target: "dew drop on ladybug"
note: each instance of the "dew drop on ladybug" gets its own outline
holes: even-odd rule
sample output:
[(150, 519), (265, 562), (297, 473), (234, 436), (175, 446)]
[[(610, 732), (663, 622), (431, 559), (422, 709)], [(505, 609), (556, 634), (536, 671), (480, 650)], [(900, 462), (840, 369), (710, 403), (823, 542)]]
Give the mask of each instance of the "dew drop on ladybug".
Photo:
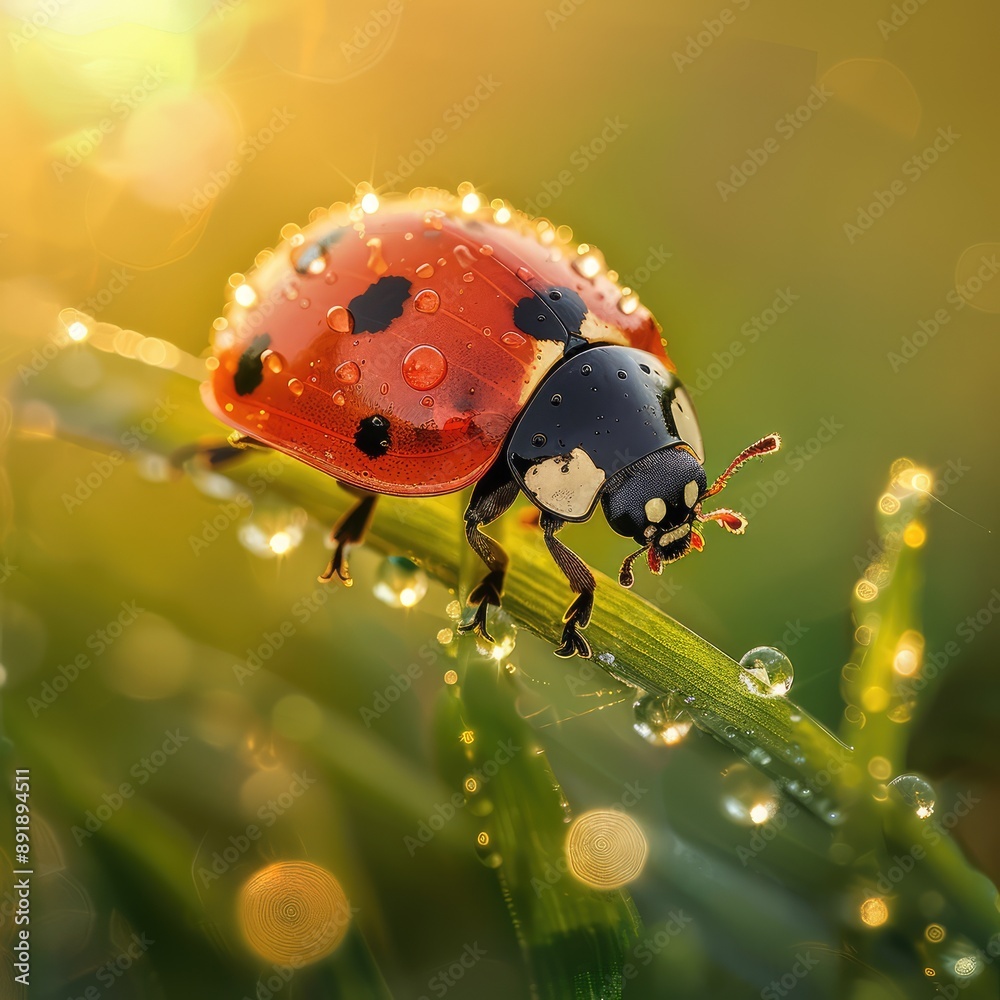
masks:
[(403, 360), (401, 368), (402, 376), (407, 385), (416, 390), (428, 390), (434, 388), (441, 383), (447, 372), (447, 362), (442, 352), (432, 345), (419, 345), (408, 352)]
[(339, 305), (334, 305), (328, 310), (326, 319), (327, 323), (331, 330), (338, 333), (349, 334), (353, 332), (354, 326), (354, 320), (353, 316), (349, 310), (343, 306)]
[(440, 297), (437, 292), (431, 289), (425, 289), (418, 292), (414, 299), (414, 308), (419, 312), (431, 314), (436, 312), (440, 306)]
[(360, 379), (360, 370), (358, 365), (352, 361), (347, 361), (338, 366), (335, 370), (334, 375), (342, 382), (348, 384), (356, 384)]

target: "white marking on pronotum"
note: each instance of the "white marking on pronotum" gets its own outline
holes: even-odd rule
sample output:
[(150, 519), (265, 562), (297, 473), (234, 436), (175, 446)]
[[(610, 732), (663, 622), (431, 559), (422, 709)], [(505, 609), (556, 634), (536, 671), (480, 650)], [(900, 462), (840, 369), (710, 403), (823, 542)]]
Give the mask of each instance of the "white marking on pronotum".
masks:
[(588, 454), (582, 448), (576, 448), (568, 455), (555, 457), (539, 461), (530, 468), (525, 476), (525, 486), (541, 503), (545, 508), (558, 516), (569, 517), (583, 517), (588, 513), (605, 479), (605, 472), (596, 466)]
[(662, 548), (669, 544), (682, 538), (690, 532), (691, 528), (690, 523), (685, 523), (659, 537), (658, 543)]

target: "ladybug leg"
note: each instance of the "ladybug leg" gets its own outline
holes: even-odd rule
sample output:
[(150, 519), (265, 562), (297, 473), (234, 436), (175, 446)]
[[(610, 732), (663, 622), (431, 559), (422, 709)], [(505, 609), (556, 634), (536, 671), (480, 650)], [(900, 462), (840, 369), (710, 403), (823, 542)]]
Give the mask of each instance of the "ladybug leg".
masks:
[(487, 613), (490, 606), (500, 607), (508, 561), (508, 556), (499, 543), (481, 531), (480, 527), (500, 517), (513, 503), (517, 496), (519, 487), (511, 477), (506, 461), (502, 460), (495, 464), (477, 484), (465, 515), (466, 536), (470, 546), (486, 565), (489, 571), (469, 594), (468, 604), (476, 609), (472, 621), (457, 626), (460, 632), (475, 632), (490, 642), (494, 642), (487, 629)]
[(578, 655), (584, 658), (590, 658), (592, 654), (591, 647), (579, 630), (586, 628), (589, 623), (593, 607), (593, 599), (596, 583), (592, 573), (584, 561), (554, 536), (566, 522), (545, 511), (540, 520), (546, 545), (555, 562), (569, 582), (571, 589), (578, 594), (563, 617), (564, 626), (561, 645), (555, 650), (556, 655), (563, 657)]
[(333, 554), (327, 567), (318, 578), (320, 582), (329, 582), (336, 576), (347, 586), (351, 586), (353, 582), (348, 569), (347, 553), (350, 546), (362, 542), (371, 522), (377, 498), (376, 494), (361, 494), (357, 503), (344, 514), (331, 531), (331, 539), (334, 544)]
[(170, 455), (170, 462), (174, 467), (179, 469), (187, 462), (193, 459), (202, 465), (212, 469), (220, 468), (243, 456), (248, 449), (269, 450), (269, 446), (252, 437), (234, 431), (223, 443), (218, 441), (198, 443), (181, 447)]

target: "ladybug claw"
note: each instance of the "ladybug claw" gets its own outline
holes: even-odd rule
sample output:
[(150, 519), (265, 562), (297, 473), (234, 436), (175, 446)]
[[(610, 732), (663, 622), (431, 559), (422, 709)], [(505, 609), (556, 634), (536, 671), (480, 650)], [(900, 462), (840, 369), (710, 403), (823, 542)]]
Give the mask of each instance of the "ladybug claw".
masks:
[(326, 568), (318, 578), (318, 582), (330, 583), (335, 577), (344, 583), (344, 587), (352, 587), (353, 579), (350, 574), (347, 559), (347, 545), (339, 542)]
[(489, 605), (488, 601), (484, 599), (476, 608), (473, 618), (468, 622), (460, 624), (457, 628), (460, 634), (465, 634), (472, 632), (478, 635), (488, 642), (494, 643), (494, 640), (487, 628), (487, 614)]
[(576, 655), (589, 660), (592, 656), (592, 650), (587, 640), (577, 630), (575, 623), (569, 621), (564, 628), (562, 644), (554, 650), (555, 655), (564, 658), (569, 658)]
[(566, 658), (578, 655), (585, 659), (591, 659), (592, 651), (588, 642), (579, 630), (586, 628), (590, 621), (593, 605), (593, 594), (589, 592), (584, 592), (579, 594), (567, 610), (563, 618), (564, 626), (562, 637), (562, 644), (555, 649), (555, 655)]

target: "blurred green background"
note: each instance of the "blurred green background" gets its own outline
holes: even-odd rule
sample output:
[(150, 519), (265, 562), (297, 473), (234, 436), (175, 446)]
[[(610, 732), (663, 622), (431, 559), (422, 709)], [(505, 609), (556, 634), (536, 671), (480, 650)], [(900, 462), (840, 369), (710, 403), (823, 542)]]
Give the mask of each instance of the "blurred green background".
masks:
[[(397, 996), (437, 995), (433, 979), (475, 941), (488, 953), (447, 990), (453, 996), (527, 996), (527, 980), (494, 873), (479, 863), (464, 825), (410, 856), (403, 841), (451, 792), (436, 768), (431, 721), (454, 650), (436, 640), (453, 596), (435, 584), (414, 609), (392, 609), (372, 596), (382, 557), (356, 551), (354, 591), (316, 591), (325, 529), (265, 490), (202, 552), (189, 544), (226, 499), (166, 473), (137, 443), (82, 503), (67, 502), (102, 453), (53, 433), (51, 412), (29, 401), (42, 381), (157, 422), (157, 383), (84, 346), (55, 351), (59, 310), (68, 307), (202, 355), (228, 279), (315, 207), (351, 197), (360, 181), (385, 191), (471, 182), (594, 243), (660, 320), (682, 379), (695, 388), (711, 476), (756, 436), (779, 430), (786, 450), (735, 479), (725, 500), (752, 520), (746, 538), (709, 534), (706, 554), (637, 580), (637, 591), (735, 657), (761, 643), (784, 648), (797, 669), (793, 697), (833, 729), (841, 722), (840, 672), (852, 650), (851, 590), (873, 554), (875, 505), (893, 460), (905, 455), (933, 472), (936, 496), (985, 528), (934, 504), (924, 554), (926, 648), (948, 662), (923, 702), (909, 763), (986, 800), (959, 832), (975, 862), (997, 878), (998, 579), (995, 510), (1000, 295), (996, 41), (1000, 9), (984, 0), (823, 5), (774, 0), (669, 3), (557, 0), (477, 6), (395, 0), (160, 2), (136, 10), (118, 0), (3, 2), (0, 356), (21, 408), (5, 410), (3, 706), (14, 766), (32, 767), (47, 876), (37, 880), (39, 997), (82, 996), (136, 932), (158, 941), (112, 980), (116, 997), (168, 995), (186, 982), (194, 996), (251, 996), (258, 967), (231, 924), (233, 902), (245, 875), (274, 857), (310, 857), (337, 874), (357, 911), (357, 969), (378, 969)], [(648, 934), (682, 908), (697, 919), (644, 967), (633, 995), (754, 997), (792, 964), (799, 941), (822, 937), (830, 915), (723, 860), (748, 832), (728, 827), (719, 807), (725, 752), (697, 731), (678, 748), (651, 748), (631, 730), (631, 698), (523, 632), (513, 654), (539, 738), (574, 810), (617, 803), (633, 781), (644, 789), (634, 814), (658, 834), (648, 872), (631, 890)], [(206, 885), (197, 870), (305, 770), (316, 779), (226, 874)], [(92, 838), (71, 829), (177, 728), (190, 738)], [(593, 565), (613, 575), (627, 547), (599, 519), (564, 536)], [(232, 667), (284, 621), (295, 623), (265, 667), (240, 683)], [(93, 663), (50, 707), (32, 708), (44, 682), (83, 651)], [(412, 683), (376, 721), (360, 714), (413, 663)], [(104, 650), (95, 635), (118, 615), (123, 601), (146, 609)], [(302, 541), (279, 560), (258, 541), (291, 525)], [(709, 890), (732, 899), (732, 921), (698, 913)], [(838, 995), (815, 977), (798, 995)], [(676, 876), (689, 863), (701, 880)]]

